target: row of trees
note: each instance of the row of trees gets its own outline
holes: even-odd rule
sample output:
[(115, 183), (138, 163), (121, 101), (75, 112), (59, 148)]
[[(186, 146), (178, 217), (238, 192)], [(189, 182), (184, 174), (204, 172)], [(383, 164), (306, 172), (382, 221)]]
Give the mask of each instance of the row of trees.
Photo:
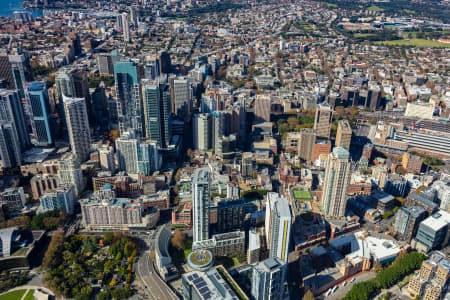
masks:
[(399, 255), (395, 261), (390, 266), (379, 272), (375, 278), (368, 281), (355, 284), (343, 299), (346, 300), (355, 300), (368, 299), (372, 298), (382, 290), (380, 289), (386, 289), (391, 287), (404, 278), (404, 277), (420, 267), (423, 260), (425, 260), (426, 256), (417, 252), (412, 252), (408, 254)]

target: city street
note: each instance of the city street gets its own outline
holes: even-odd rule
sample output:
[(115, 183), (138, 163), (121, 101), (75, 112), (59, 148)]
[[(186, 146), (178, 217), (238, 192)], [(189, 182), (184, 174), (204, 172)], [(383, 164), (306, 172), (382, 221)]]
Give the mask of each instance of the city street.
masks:
[(356, 280), (352, 283), (349, 282), (353, 279), (349, 278), (345, 281), (348, 282), (345, 286), (342, 286), (342, 283), (340, 284), (338, 289), (332, 294), (327, 297), (322, 296), (323, 298), (321, 299), (332, 300), (338, 300), (343, 298), (351, 288), (356, 283), (369, 280), (375, 277), (377, 273), (373, 272), (368, 272), (352, 277)]
[(137, 268), (137, 275), (142, 282), (144, 283), (145, 287), (145, 294), (149, 297), (146, 299), (169, 300), (178, 299), (174, 293), (167, 285), (158, 275), (155, 270), (152, 262), (150, 258), (149, 252), (153, 249), (154, 245), (154, 240), (151, 240), (144, 242), (149, 246), (149, 250), (145, 249), (141, 254), (138, 261)]

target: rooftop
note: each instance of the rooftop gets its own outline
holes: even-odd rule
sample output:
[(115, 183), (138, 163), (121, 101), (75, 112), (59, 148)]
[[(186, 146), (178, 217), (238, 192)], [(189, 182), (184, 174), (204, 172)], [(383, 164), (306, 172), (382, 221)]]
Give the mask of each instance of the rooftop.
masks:
[(441, 210), (437, 212), (430, 216), (421, 223), (421, 226), (426, 226), (436, 231), (450, 224), (450, 214), (445, 211)]

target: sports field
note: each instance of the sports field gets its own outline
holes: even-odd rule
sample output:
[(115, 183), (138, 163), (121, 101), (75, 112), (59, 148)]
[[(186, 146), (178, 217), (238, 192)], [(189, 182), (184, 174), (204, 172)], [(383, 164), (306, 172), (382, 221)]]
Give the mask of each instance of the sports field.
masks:
[(374, 43), (378, 45), (393, 46), (403, 46), (422, 47), (443, 48), (450, 48), (450, 44), (448, 43), (444, 43), (433, 40), (421, 39), (401, 39), (401, 40), (379, 41), (378, 41)]
[(307, 201), (312, 200), (312, 197), (310, 192), (309, 191), (301, 190), (294, 190), (293, 193), (294, 196), (297, 201)]

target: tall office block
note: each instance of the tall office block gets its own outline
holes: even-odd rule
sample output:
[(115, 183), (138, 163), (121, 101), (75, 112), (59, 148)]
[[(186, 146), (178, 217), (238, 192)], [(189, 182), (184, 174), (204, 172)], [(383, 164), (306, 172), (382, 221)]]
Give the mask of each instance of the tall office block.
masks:
[(278, 258), (269, 258), (257, 264), (253, 267), (251, 282), (252, 280), (251, 291), (251, 299), (258, 300), (273, 300), (284, 299), (286, 264)]
[(67, 185), (60, 187), (54, 191), (47, 192), (43, 194), (40, 198), (40, 206), (39, 208), (41, 212), (44, 212), (56, 210), (63, 211), (69, 214), (74, 214), (74, 208), (76, 200), (76, 195), (75, 190), (73, 185)]
[(172, 113), (182, 119), (187, 120), (191, 120), (192, 102), (192, 89), (189, 80), (186, 78), (178, 77), (180, 78), (175, 78), (170, 82), (171, 88), (172, 109)]
[(332, 110), (328, 103), (322, 103), (317, 106), (316, 111), (315, 117), (314, 128), (316, 132), (317, 137), (329, 139), (330, 138), (330, 134), (332, 118)]
[(97, 54), (97, 62), (100, 75), (105, 76), (110, 76), (114, 75), (113, 60), (112, 55), (109, 53), (101, 53)]
[(211, 148), (211, 119), (210, 114), (202, 113), (200, 114), (195, 114), (193, 118), (193, 147), (195, 150), (206, 151)]
[(289, 204), (286, 198), (277, 193), (270, 192), (267, 196), (265, 226), (267, 245), (270, 251), (269, 257), (276, 257), (287, 264), (289, 249), (290, 234), (292, 219), (292, 217)]
[(30, 144), (30, 140), (28, 132), (26, 126), (26, 121), (24, 112), (19, 93), (15, 90), (0, 90), (0, 122), (10, 123), (14, 129), (16, 133), (19, 144), (21, 150), (25, 150)]
[(16, 53), (16, 54), (9, 55), (9, 61), (11, 65), (11, 69), (13, 76), (15, 84), (15, 90), (16, 88), (19, 92), (21, 99), (25, 99), (25, 84), (27, 80), (27, 76), (29, 80), (31, 77), (30, 73), (29, 73), (27, 67), (26, 69), (27, 61), (26, 56), (23, 54)]
[(254, 107), (255, 123), (268, 122), (270, 122), (271, 104), (271, 96), (269, 95), (257, 95), (254, 103)]
[(80, 163), (75, 159), (74, 159), (73, 155), (69, 154), (62, 157), (58, 162), (58, 184), (61, 186), (70, 185), (74, 185), (76, 195), (79, 195), (84, 190), (85, 186), (85, 179), (84, 179)]
[(158, 81), (143, 80), (142, 84), (143, 104), (146, 137), (152, 140), (156, 140), (161, 148), (165, 148), (169, 145), (171, 132), (170, 119), (170, 97), (168, 91), (167, 85), (163, 83), (159, 83)]
[(162, 51), (160, 54), (159, 60), (160, 62), (160, 73), (164, 74), (168, 74), (172, 72), (171, 71), (172, 68), (170, 54), (166, 51)]
[(107, 131), (110, 127), (110, 122), (112, 118), (110, 120), (110, 112), (108, 108), (108, 98), (106, 94), (106, 90), (104, 86), (100, 85), (100, 86), (96, 87), (94, 91), (91, 93), (92, 105), (92, 115), (95, 122), (91, 122), (102, 129), (100, 130)]
[(191, 183), (191, 189), (193, 209), (193, 244), (209, 239), (209, 224), (210, 202), (210, 172), (208, 168), (201, 168), (197, 169), (193, 175)]
[(131, 133), (123, 133), (120, 138), (116, 139), (116, 150), (118, 158), (119, 170), (124, 171), (131, 174), (137, 174), (138, 172), (137, 166), (138, 156), (138, 150), (139, 142), (137, 138)]
[(124, 12), (124, 13), (121, 14), (122, 22), (122, 30), (123, 38), (124, 42), (129, 42), (130, 40), (130, 31), (128, 18), (128, 14)]
[(349, 160), (350, 156), (349, 151), (341, 147), (335, 147), (329, 155), (326, 170), (321, 201), (322, 208), (324, 211), (326, 217), (343, 217), (345, 214), (348, 188), (351, 176), (351, 163)]
[(70, 144), (75, 158), (82, 162), (89, 158), (90, 148), (90, 130), (87, 112), (85, 98), (71, 98), (63, 96), (64, 108), (65, 112)]
[(349, 120), (340, 120), (338, 123), (335, 145), (337, 147), (342, 147), (348, 150), (350, 149), (350, 146), (352, 134), (352, 130), (348, 121)]
[(134, 62), (130, 61), (117, 61), (114, 65), (117, 111), (119, 127), (120, 133), (134, 131), (137, 137), (144, 137), (142, 114), (143, 116), (140, 92), (138, 65)]
[(138, 151), (138, 155), (137, 168), (139, 174), (150, 175), (155, 171), (159, 169), (160, 164), (160, 160), (158, 152), (157, 142), (153, 141), (144, 141), (139, 143)]
[(19, 166), (22, 164), (22, 160), (21, 151), (20, 145), (17, 133), (13, 124), (13, 123), (0, 122), (0, 152), (1, 164), (3, 168), (9, 168)]
[(228, 112), (224, 111), (215, 111), (211, 113), (211, 125), (212, 130), (211, 137), (211, 145), (214, 150), (217, 151), (222, 148), (220, 143), (222, 142), (221, 138), (230, 134), (230, 116)]
[(299, 138), (297, 146), (298, 154), (299, 157), (304, 160), (308, 162), (312, 161), (316, 137), (315, 133), (313, 129), (305, 128), (304, 128), (297, 134), (299, 134)]
[(8, 54), (5, 52), (1, 53), (0, 54), (0, 81), (3, 81), (5, 85), (4, 87), (6, 88), (13, 89), (15, 88), (15, 83), (12, 71), (11, 65)]
[(394, 227), (398, 239), (401, 240), (410, 242), (412, 238), (416, 235), (418, 227), (420, 222), (426, 218), (427, 214), (423, 208), (419, 206), (410, 206), (406, 207), (401, 207), (396, 214), (395, 218)]
[(27, 85), (27, 90), (30, 106), (32, 114), (32, 126), (36, 145), (41, 146), (48, 146), (54, 143), (53, 141), (50, 124), (51, 119), (49, 102), (47, 90), (44, 82), (32, 82)]

